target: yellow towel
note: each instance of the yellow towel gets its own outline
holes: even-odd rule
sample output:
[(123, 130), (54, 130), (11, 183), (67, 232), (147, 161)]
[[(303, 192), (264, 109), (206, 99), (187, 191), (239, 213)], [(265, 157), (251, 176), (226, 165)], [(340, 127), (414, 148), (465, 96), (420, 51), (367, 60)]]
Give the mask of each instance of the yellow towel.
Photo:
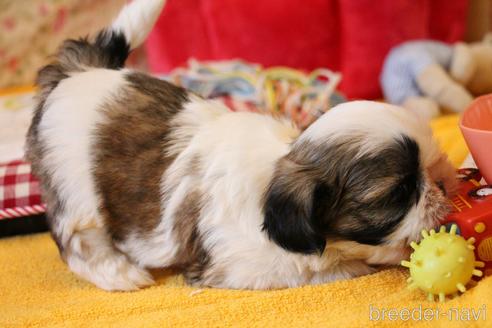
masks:
[(457, 167), (459, 167), (465, 159), (468, 153), (468, 149), (461, 133), (458, 128), (459, 116), (457, 115), (447, 115), (439, 118), (430, 123), (435, 136), (442, 148), (448, 155), (452, 163)]
[[(202, 290), (185, 286), (181, 277), (170, 273), (160, 273), (157, 285), (137, 292), (111, 293), (100, 290), (72, 274), (59, 258), (56, 248), (47, 233), (0, 240), (0, 327), (37, 327), (41, 326), (64, 327), (108, 326), (127, 327), (197, 327), (216, 326), (253, 327), (369, 327), (373, 326), (426, 327), (444, 326), (449, 327), (460, 327), (466, 324), (477, 327), (492, 327), (485, 319), (492, 316), (492, 287), (492, 278), (483, 279), (478, 285), (459, 297), (442, 304), (428, 302), (423, 294), (405, 289), (408, 272), (402, 268), (387, 269), (375, 274), (354, 279), (316, 286), (270, 291), (244, 291), (209, 289)], [(436, 134), (444, 147), (451, 151), (452, 162), (459, 163), (465, 157), (466, 151), (456, 127), (457, 117), (446, 117), (435, 123)]]

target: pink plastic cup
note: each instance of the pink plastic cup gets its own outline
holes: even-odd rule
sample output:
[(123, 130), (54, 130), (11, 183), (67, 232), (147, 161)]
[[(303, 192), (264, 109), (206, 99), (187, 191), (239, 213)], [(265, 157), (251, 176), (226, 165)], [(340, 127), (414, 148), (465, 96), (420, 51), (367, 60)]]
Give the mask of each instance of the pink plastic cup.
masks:
[(475, 99), (464, 112), (460, 121), (460, 128), (463, 134), (469, 149), (478, 168), (487, 182), (487, 183), (492, 184), (492, 93)]

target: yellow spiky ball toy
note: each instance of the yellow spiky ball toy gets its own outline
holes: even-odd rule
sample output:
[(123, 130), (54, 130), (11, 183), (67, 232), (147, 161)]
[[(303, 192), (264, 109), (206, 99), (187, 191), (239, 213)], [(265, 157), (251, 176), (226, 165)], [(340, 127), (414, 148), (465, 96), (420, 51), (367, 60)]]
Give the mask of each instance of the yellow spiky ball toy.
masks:
[(438, 233), (433, 229), (428, 232), (425, 230), (422, 231), (423, 238), (419, 244), (412, 242), (410, 246), (415, 250), (410, 257), (410, 261), (402, 261), (401, 264), (410, 269), (409, 288), (413, 289), (418, 288), (427, 293), (429, 300), (433, 301), (435, 295), (438, 295), (440, 302), (444, 302), (446, 295), (457, 295), (458, 291), (463, 292), (467, 291), (465, 286), (470, 282), (472, 276), (482, 277), (482, 271), (476, 268), (484, 267), (484, 263), (475, 260), (474, 249), (473, 245), (475, 241), (473, 237), (466, 240), (463, 237), (456, 234), (457, 226), (453, 224), (448, 232), (446, 232), (446, 227), (442, 225)]

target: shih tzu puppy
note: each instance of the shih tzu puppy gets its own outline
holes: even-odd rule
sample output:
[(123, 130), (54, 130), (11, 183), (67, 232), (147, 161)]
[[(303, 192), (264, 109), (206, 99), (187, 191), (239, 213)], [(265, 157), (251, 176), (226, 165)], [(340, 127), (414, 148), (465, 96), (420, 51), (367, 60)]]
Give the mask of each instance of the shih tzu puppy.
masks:
[(436, 144), (428, 127), (402, 108), (376, 102), (358, 101), (342, 104), (329, 111), (302, 133), (285, 121), (254, 113), (234, 113), (219, 103), (203, 99), (169, 83), (123, 67), (129, 52), (143, 42), (163, 7), (164, 0), (136, 0), (124, 8), (111, 27), (101, 32), (93, 39), (69, 40), (62, 45), (54, 61), (40, 70), (38, 77), (38, 102), (27, 139), (27, 156), (41, 182), (52, 234), (62, 257), (73, 272), (106, 290), (131, 290), (151, 284), (153, 280), (147, 268), (177, 268), (191, 284), (227, 288), (269, 289), (321, 283), (372, 273), (378, 265), (396, 264), (406, 256), (409, 242), (418, 239), (421, 230), (436, 226), (449, 209), (446, 194), (453, 190), (454, 170)]

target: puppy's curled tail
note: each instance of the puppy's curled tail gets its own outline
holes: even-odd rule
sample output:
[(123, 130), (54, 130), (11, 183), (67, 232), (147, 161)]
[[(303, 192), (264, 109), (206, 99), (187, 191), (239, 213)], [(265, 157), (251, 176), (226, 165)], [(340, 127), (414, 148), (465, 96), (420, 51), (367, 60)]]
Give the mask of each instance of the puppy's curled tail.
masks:
[(42, 94), (48, 93), (56, 87), (60, 81), (67, 77), (70, 73), (81, 72), (91, 68), (99, 68), (118, 69), (123, 67), (130, 51), (141, 45), (150, 32), (165, 4), (165, 0), (135, 0), (123, 8), (110, 27), (101, 31), (94, 38), (84, 38), (76, 40), (66, 40), (59, 49), (53, 62), (40, 70), (37, 77), (37, 84)]

